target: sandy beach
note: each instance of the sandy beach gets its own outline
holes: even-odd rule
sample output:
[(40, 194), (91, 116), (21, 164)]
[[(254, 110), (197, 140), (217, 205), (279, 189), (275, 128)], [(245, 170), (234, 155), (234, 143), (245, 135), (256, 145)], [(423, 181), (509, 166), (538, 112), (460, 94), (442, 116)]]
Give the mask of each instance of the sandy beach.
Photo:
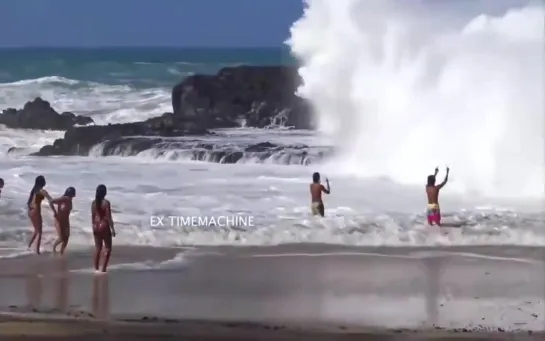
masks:
[(110, 272), (101, 276), (94, 275), (90, 268), (90, 251), (70, 252), (62, 258), (49, 254), (25, 256), (0, 260), (0, 309), (3, 313), (0, 325), (1, 340), (36, 339), (70, 339), (76, 336), (90, 339), (100, 333), (102, 340), (133, 339), (137, 336), (165, 340), (183, 337), (202, 340), (391, 340), (510, 340), (539, 340), (545, 325), (545, 269), (542, 249), (505, 247), (459, 248), (355, 248), (317, 245), (309, 246), (286, 245), (278, 247), (252, 248), (203, 248), (167, 249), (136, 247), (116, 247)]

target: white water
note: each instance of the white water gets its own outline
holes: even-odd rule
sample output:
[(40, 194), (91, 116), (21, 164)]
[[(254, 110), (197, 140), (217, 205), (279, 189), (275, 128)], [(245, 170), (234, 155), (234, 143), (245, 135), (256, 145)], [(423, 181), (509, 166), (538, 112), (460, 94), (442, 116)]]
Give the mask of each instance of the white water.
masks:
[(5, 108), (9, 107), (20, 108), (28, 101), (39, 96), (50, 102), (53, 108), (58, 112), (69, 111), (79, 115), (92, 116), (97, 124), (122, 123), (144, 120), (148, 118), (158, 116), (171, 110), (170, 89), (162, 88), (154, 88), (137, 90), (127, 85), (111, 85), (82, 81), (55, 76), (32, 79), (0, 84), (0, 107)]
[(305, 83), (298, 92), (314, 103), (320, 128), (343, 153), (331, 163), (346, 173), (362, 176), (385, 176), (402, 183), (421, 184), (436, 165), (449, 165), (452, 170), (451, 188), (466, 194), (477, 193), (492, 196), (515, 197), (543, 197), (545, 169), (544, 111), (545, 10), (542, 1), (524, 6), (523, 1), (475, 1), (471, 2), (451, 1), (422, 2), (387, 0), (308, 0), (304, 17), (294, 24), (290, 42), (293, 52), (301, 59), (303, 66), (300, 71)]
[[(118, 231), (116, 244), (133, 245), (176, 246), (191, 244), (218, 245), (265, 245), (302, 242), (360, 245), (446, 245), (491, 244), (544, 245), (545, 241), (540, 230), (543, 220), (527, 211), (533, 208), (522, 203), (504, 203), (469, 200), (444, 193), (445, 220), (471, 221), (473, 226), (445, 235), (424, 226), (421, 187), (403, 186), (375, 179), (360, 180), (348, 177), (337, 177), (332, 180), (333, 193), (327, 200), (327, 218), (317, 219), (309, 216), (308, 199), (308, 185), (311, 169), (303, 166), (237, 164), (232, 165), (192, 162), (161, 162), (157, 160), (146, 162), (137, 158), (87, 158), (71, 157), (38, 159), (6, 159), (0, 167), (0, 171), (6, 182), (0, 203), (1, 247), (18, 248), (15, 252), (22, 252), (31, 230), (26, 216), (25, 203), (36, 173), (43, 174), (48, 182), (47, 188), (52, 195), (60, 195), (67, 186), (75, 186), (77, 191), (72, 218), (71, 249), (93, 245), (89, 221), (89, 208), (97, 185), (104, 182), (108, 187)], [(235, 228), (211, 227), (150, 226), (150, 215), (221, 216), (234, 214), (252, 216), (256, 226)], [(45, 250), (50, 249), (55, 234), (49, 210), (44, 206), (45, 232)], [(1, 253), (7, 257), (14, 252)], [(501, 209), (514, 208), (515, 212)]]

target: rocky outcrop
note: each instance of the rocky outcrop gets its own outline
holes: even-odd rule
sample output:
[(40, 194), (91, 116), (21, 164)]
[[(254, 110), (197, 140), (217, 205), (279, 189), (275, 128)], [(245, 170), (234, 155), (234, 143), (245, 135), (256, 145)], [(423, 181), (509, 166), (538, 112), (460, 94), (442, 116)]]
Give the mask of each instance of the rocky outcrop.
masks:
[(63, 138), (55, 140), (53, 144), (42, 147), (38, 152), (32, 155), (39, 156), (66, 155), (87, 155), (93, 146), (108, 141), (115, 141), (127, 137), (133, 137), (132, 141), (140, 139), (144, 145), (149, 142), (149, 137), (172, 137), (192, 135), (205, 135), (211, 133), (203, 128), (196, 125), (192, 122), (183, 122), (179, 120), (173, 120), (173, 113), (166, 113), (161, 116), (149, 119), (145, 121), (121, 124), (98, 125), (81, 127), (74, 127), (67, 130)]
[(172, 105), (175, 116), (183, 120), (196, 122), (208, 129), (238, 127), (243, 123), (247, 126), (262, 128), (279, 125), (293, 127), (297, 129), (313, 129), (309, 103), (294, 94), (301, 81), (294, 66), (238, 66), (224, 68), (214, 75), (194, 75), (188, 77), (174, 87), (172, 91)]
[(8, 128), (17, 129), (28, 129), (51, 130), (66, 130), (77, 125), (88, 125), (93, 123), (93, 120), (89, 117), (76, 115), (70, 112), (59, 113), (52, 108), (49, 102), (39, 97), (31, 101), (27, 102), (22, 109), (9, 108), (3, 111), (0, 115), (0, 124), (5, 124)]
[[(202, 135), (181, 140), (164, 137), (119, 137), (108, 140), (94, 146), (91, 156), (139, 156), (151, 159), (176, 160), (181, 159), (225, 164), (242, 163), (273, 163), (289, 165), (293, 164), (305, 165), (321, 159), (332, 151), (301, 145), (284, 145), (268, 142), (261, 142), (238, 145), (227, 144), (220, 144), (202, 139)], [(63, 149), (62, 144), (41, 149), (40, 155), (57, 155), (56, 148)], [(89, 155), (89, 149), (75, 149), (72, 154), (83, 155)]]
[(244, 122), (246, 126), (263, 128), (278, 125), (304, 129), (312, 128), (309, 105), (294, 94), (300, 82), (294, 67), (282, 66), (239, 66), (221, 69), (216, 75), (191, 75), (174, 87), (172, 91), (173, 113), (166, 113), (161, 116), (139, 122), (101, 126), (70, 127), (62, 139), (58, 139), (51, 145), (46, 146), (33, 155), (43, 156), (56, 155), (87, 155), (95, 145), (102, 144), (109, 147), (105, 149), (127, 154), (129, 146), (134, 152), (150, 149), (164, 142), (165, 138), (193, 135), (202, 135), (211, 134), (208, 129), (238, 127)]

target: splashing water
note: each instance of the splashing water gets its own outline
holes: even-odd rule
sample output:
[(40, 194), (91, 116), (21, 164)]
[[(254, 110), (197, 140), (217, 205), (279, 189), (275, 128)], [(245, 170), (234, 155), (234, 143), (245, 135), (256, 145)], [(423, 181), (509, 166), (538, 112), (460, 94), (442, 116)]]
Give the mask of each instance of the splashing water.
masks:
[(509, 197), (542, 197), (544, 190), (544, 65), (545, 8), (542, 3), (511, 7), (497, 8), (500, 2), (481, 2), (481, 6), (456, 9), (456, 2), (435, 2), (433, 6), (424, 2), (385, 0), (307, 0), (305, 15), (292, 26), (290, 43), (293, 53), (303, 62), (299, 72), (305, 81), (298, 91), (314, 105), (320, 129), (340, 150), (334, 166), (344, 172), (365, 176), (387, 176), (400, 183), (422, 183), (435, 166), (448, 164), (452, 169), (453, 188), (468, 194)]

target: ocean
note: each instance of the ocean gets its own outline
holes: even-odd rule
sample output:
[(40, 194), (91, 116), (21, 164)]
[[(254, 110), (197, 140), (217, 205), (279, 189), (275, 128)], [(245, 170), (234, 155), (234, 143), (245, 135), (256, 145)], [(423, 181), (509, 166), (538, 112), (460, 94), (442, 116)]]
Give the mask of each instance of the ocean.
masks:
[[(544, 245), (542, 198), (543, 184), (543, 149), (534, 143), (544, 136), (539, 124), (543, 112), (542, 87), (539, 78), (542, 36), (525, 26), (537, 27), (544, 7), (513, 8), (510, 15), (489, 18), (489, 26), (476, 16), (459, 27), (454, 26), (425, 33), (422, 26), (401, 32), (393, 26), (382, 35), (371, 35), (380, 23), (370, 21), (348, 28), (332, 16), (320, 26), (314, 19), (326, 10), (316, 5), (292, 29), (291, 42), (284, 48), (257, 49), (109, 48), (28, 48), (0, 50), (0, 108), (20, 107), (38, 95), (49, 101), (56, 110), (91, 116), (99, 124), (138, 121), (171, 111), (170, 88), (186, 76), (197, 73), (213, 73), (223, 67), (244, 64), (295, 64), (299, 59), (304, 83), (299, 94), (313, 102), (321, 128), (316, 132), (283, 128), (269, 129), (240, 128), (222, 131), (220, 137), (199, 137), (220, 146), (262, 142), (308, 145), (310, 149), (336, 148), (336, 156), (306, 165), (290, 161), (290, 154), (282, 153), (265, 160), (246, 159), (231, 165), (144, 153), (135, 156), (39, 157), (7, 154), (8, 148), (17, 147), (30, 153), (62, 136), (63, 132), (26, 131), (0, 128), (0, 173), (6, 183), (0, 202), (0, 256), (10, 257), (28, 252), (25, 246), (32, 230), (24, 206), (36, 175), (46, 176), (48, 192), (57, 197), (70, 185), (77, 189), (72, 220), (71, 250), (92, 246), (89, 210), (97, 184), (106, 184), (117, 224), (116, 244), (162, 247), (193, 245), (259, 246), (302, 243), (377, 246)], [(443, 220), (463, 227), (438, 230), (425, 226), (424, 178), (439, 164), (442, 178), (446, 163), (451, 167), (451, 178), (442, 195)], [(326, 218), (318, 219), (310, 216), (308, 187), (315, 170), (331, 179), (332, 194), (326, 197)], [(49, 250), (56, 235), (48, 209), (44, 209), (44, 249)], [(205, 217), (208, 226), (175, 222), (157, 223), (157, 217)], [(209, 223), (211, 219), (237, 216), (246, 218), (231, 228)], [(501, 65), (503, 73), (482, 65)], [(482, 38), (493, 34), (484, 47)], [(408, 19), (398, 27), (411, 27)]]

